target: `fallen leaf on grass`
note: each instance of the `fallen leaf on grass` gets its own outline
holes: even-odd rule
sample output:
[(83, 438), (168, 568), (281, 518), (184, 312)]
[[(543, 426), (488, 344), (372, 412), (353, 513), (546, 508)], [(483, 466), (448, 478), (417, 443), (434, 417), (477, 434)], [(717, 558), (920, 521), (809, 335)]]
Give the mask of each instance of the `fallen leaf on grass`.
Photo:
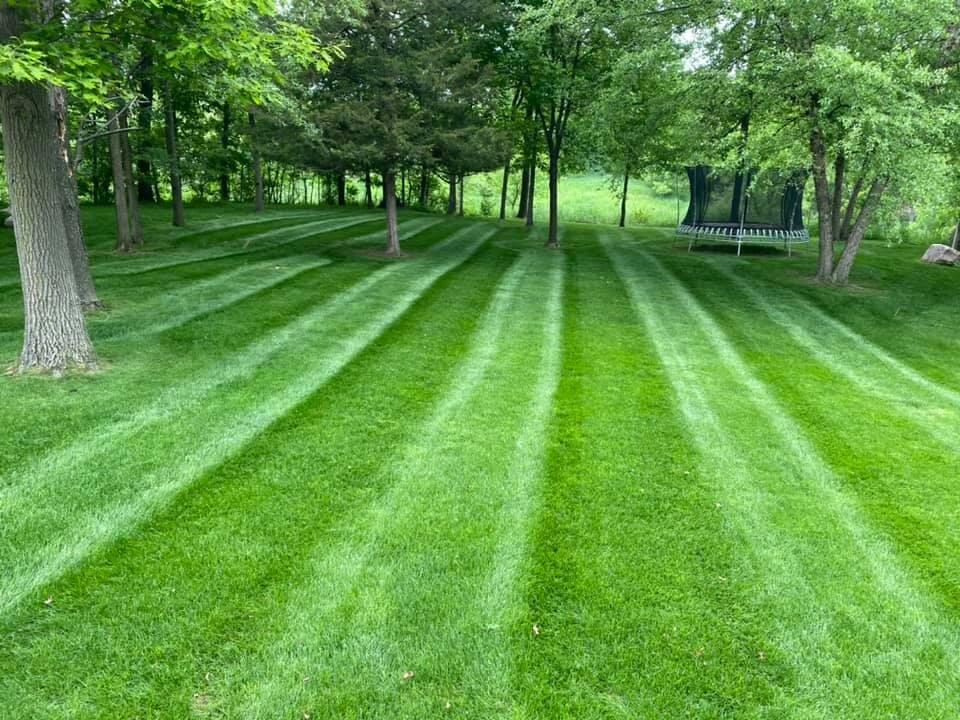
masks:
[(532, 628), (532, 633), (534, 637), (538, 637), (541, 633), (541, 630), (539, 626), (540, 625), (534, 624)]
[(415, 677), (415, 672), (413, 671), (407, 671), (403, 673), (402, 678), (403, 681), (408, 681)]

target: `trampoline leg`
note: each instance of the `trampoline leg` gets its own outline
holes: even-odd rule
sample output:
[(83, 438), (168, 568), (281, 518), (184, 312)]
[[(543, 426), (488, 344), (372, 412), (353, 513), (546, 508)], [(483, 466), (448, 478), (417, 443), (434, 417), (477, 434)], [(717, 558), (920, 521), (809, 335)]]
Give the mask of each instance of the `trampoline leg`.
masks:
[(788, 258), (792, 257), (792, 244), (791, 246), (788, 242), (787, 244), (788, 254)]
[(738, 241), (737, 256), (740, 257), (741, 255), (742, 242), (740, 241)]

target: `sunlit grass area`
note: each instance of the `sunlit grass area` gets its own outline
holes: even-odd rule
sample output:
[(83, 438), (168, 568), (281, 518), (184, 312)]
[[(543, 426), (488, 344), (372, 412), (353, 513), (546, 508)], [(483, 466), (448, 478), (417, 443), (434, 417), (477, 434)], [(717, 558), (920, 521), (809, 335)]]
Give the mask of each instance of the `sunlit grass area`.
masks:
[[(0, 718), (797, 718), (949, 718), (960, 708), (960, 499), (954, 429), (960, 425), (960, 373), (956, 368), (956, 270), (919, 264), (917, 248), (868, 244), (849, 290), (810, 284), (816, 253), (701, 248), (691, 253), (666, 230), (564, 225), (561, 251), (544, 251), (541, 227), (403, 213), (400, 226), (406, 258), (384, 261), (382, 216), (362, 210), (273, 210), (259, 217), (240, 207), (193, 207), (188, 229), (169, 228), (166, 208), (146, 208), (148, 246), (128, 258), (112, 253), (112, 212), (86, 210), (94, 274), (107, 309), (88, 318), (104, 370), (65, 378), (0, 377)], [(23, 323), (12, 236), (5, 231), (0, 248), (0, 359), (14, 361)], [(566, 218), (614, 220), (617, 203), (590, 205), (598, 177), (566, 182)], [(676, 198), (649, 201), (665, 225)]]

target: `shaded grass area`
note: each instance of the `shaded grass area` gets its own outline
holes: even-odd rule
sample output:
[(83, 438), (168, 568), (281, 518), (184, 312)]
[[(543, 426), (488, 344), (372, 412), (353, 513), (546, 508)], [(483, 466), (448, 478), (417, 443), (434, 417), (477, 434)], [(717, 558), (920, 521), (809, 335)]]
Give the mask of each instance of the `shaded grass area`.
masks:
[[(562, 252), (544, 251), (539, 229), (404, 214), (404, 261), (386, 262), (373, 255), (382, 242), (380, 216), (355, 210), (275, 211), (256, 219), (238, 208), (194, 208), (192, 228), (170, 231), (161, 210), (148, 210), (149, 247), (131, 258), (112, 255), (107, 212), (88, 214), (95, 276), (108, 310), (91, 317), (91, 332), (108, 370), (61, 380), (0, 377), (0, 716), (16, 718), (423, 718), (628, 718), (950, 718), (960, 703), (959, 494), (952, 431), (960, 418), (960, 386), (949, 319), (957, 308), (955, 274), (916, 263), (909, 249), (868, 245), (853, 290), (828, 290), (808, 283), (813, 255), (685, 253), (659, 230), (627, 232), (567, 225)], [(0, 283), (0, 357), (15, 357), (21, 320), (17, 287)], [(13, 255), (0, 252), (0, 277), (15, 278)]]

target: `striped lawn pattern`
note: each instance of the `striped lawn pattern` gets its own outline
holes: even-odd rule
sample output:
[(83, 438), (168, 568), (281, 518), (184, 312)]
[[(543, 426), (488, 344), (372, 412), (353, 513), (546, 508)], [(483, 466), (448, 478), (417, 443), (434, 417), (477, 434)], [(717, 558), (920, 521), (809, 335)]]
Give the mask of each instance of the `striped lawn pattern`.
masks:
[[(260, 217), (213, 215), (142, 256), (106, 259), (109, 235), (92, 235), (94, 267), (109, 308), (90, 323), (108, 371), (60, 381), (0, 378), (0, 587), (0, 717), (23, 718), (595, 718), (947, 718), (960, 706), (960, 496), (955, 487), (957, 452), (941, 431), (960, 420), (959, 389), (799, 289), (787, 287), (761, 260), (675, 253), (660, 235), (566, 226), (561, 252), (542, 249), (542, 233), (512, 225), (404, 215), (402, 229), (407, 259), (383, 260), (377, 214), (303, 211)], [(16, 307), (0, 311), (0, 352), (16, 352)]]

